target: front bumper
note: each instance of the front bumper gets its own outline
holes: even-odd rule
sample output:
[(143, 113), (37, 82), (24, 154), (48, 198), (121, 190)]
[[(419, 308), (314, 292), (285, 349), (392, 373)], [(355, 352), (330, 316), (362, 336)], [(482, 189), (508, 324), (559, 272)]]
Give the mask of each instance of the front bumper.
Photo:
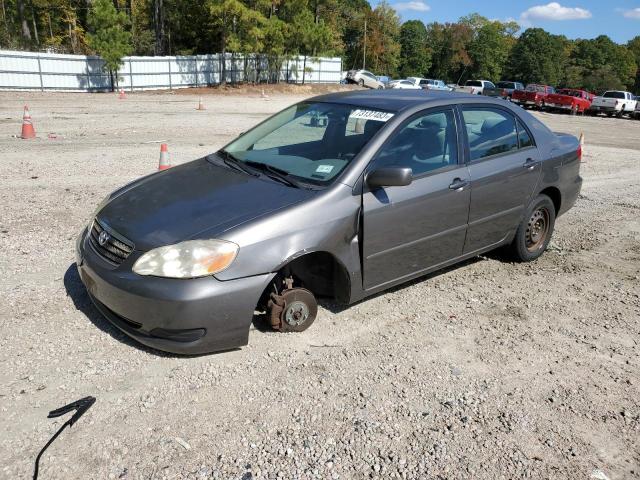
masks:
[(79, 275), (97, 309), (116, 327), (139, 342), (156, 349), (179, 354), (199, 354), (236, 348), (247, 344), (249, 331), (256, 304), (271, 278), (272, 274), (265, 274), (234, 280), (220, 281), (213, 277), (181, 280), (137, 275), (131, 269), (134, 259), (130, 258), (116, 268), (104, 261), (85, 241), (86, 229), (80, 235), (76, 244), (76, 258)]

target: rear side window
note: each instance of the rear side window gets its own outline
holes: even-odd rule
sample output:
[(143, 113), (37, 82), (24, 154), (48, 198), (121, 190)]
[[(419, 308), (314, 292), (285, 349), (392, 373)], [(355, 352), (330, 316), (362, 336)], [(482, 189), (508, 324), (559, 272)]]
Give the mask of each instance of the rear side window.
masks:
[(471, 161), (477, 161), (490, 156), (506, 153), (518, 149), (518, 136), (516, 128), (515, 118), (511, 115), (499, 109), (483, 108), (476, 109), (463, 109), (463, 117), (468, 137)]
[(415, 176), (459, 163), (458, 162), (457, 139), (454, 114), (452, 110), (425, 113), (412, 118), (396, 130), (389, 142), (382, 147), (375, 161), (376, 166), (397, 166), (411, 168)]
[(535, 146), (535, 145), (531, 136), (520, 120), (517, 120), (518, 138), (518, 144), (521, 149)]

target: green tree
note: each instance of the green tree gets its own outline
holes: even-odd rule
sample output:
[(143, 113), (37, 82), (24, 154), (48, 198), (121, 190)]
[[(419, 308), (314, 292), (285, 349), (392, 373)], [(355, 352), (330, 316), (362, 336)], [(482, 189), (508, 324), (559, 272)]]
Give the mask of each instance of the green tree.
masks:
[(469, 47), (473, 40), (474, 33), (472, 28), (467, 24), (457, 23), (442, 24), (438, 23), (432, 23), (427, 26), (427, 42), (432, 52), (432, 66), (430, 76), (447, 81), (458, 82), (469, 77), (471, 73), (469, 70), (473, 63), (469, 51)]
[(526, 83), (541, 83), (553, 85), (559, 84), (563, 77), (564, 71), (567, 65), (567, 53), (565, 47), (565, 41), (562, 37), (551, 34), (540, 28), (532, 28), (526, 30), (518, 39), (511, 52), (507, 73), (510, 78), (519, 79)]
[(631, 40), (627, 43), (627, 48), (631, 53), (634, 57), (637, 67), (635, 81), (634, 86), (634, 90), (636, 95), (640, 95), (640, 36), (636, 36)]
[(513, 33), (513, 26), (508, 23), (504, 23), (497, 21), (487, 21), (479, 27), (472, 42), (469, 47), (469, 53), (473, 63), (473, 76), (477, 78), (488, 79), (496, 81), (500, 80), (511, 51), (516, 41)]
[(382, 0), (372, 12), (367, 16), (366, 59), (366, 67), (371, 70), (380, 75), (387, 75), (392, 76), (396, 74), (400, 59), (400, 20), (396, 11), (384, 0)]
[(96, 53), (102, 57), (109, 72), (111, 77), (115, 79), (116, 88), (118, 85), (118, 71), (121, 65), (123, 57), (132, 53), (131, 33), (127, 29), (129, 21), (125, 13), (117, 11), (111, 0), (95, 0), (88, 19), (90, 28), (93, 30), (89, 35), (89, 45)]
[(402, 24), (400, 31), (400, 60), (399, 73), (401, 77), (416, 76), (422, 77), (426, 75), (431, 66), (431, 52), (427, 47), (427, 31), (425, 25), (420, 20), (410, 20)]

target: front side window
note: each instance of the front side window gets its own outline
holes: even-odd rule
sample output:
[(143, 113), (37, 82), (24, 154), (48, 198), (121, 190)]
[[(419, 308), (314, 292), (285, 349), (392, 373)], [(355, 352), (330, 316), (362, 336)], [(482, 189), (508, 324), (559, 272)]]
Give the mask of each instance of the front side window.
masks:
[(415, 176), (449, 166), (458, 164), (457, 138), (454, 114), (452, 110), (433, 112), (416, 116), (400, 127), (396, 131), (388, 142), (382, 147), (375, 160), (375, 166), (397, 166), (411, 168)]
[(299, 181), (309, 184), (323, 186), (330, 184), (348, 165), (389, 119), (393, 117), (393, 113), (349, 105), (325, 103), (304, 102), (293, 106), (275, 115), (243, 135), (223, 149), (222, 153), (228, 155), (252, 168), (263, 169), (271, 167)]
[(513, 116), (499, 109), (482, 108), (464, 109), (463, 116), (469, 142), (470, 156), (471, 161), (477, 161), (490, 156), (511, 152), (518, 149), (518, 139), (515, 121)]

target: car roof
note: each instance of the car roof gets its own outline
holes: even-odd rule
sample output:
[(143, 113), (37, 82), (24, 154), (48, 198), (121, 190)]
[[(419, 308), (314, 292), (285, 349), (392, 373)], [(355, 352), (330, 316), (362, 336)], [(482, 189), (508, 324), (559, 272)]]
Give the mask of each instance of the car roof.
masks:
[[(477, 95), (462, 93), (438, 91), (410, 90), (359, 90), (326, 94), (308, 99), (312, 101), (350, 105), (359, 107), (398, 112), (407, 108), (414, 107), (418, 105), (422, 105), (426, 107), (430, 104), (447, 99), (451, 100), (451, 103), (457, 103), (457, 100), (472, 99), (477, 99)], [(499, 103), (489, 97), (484, 97), (489, 103)]]

